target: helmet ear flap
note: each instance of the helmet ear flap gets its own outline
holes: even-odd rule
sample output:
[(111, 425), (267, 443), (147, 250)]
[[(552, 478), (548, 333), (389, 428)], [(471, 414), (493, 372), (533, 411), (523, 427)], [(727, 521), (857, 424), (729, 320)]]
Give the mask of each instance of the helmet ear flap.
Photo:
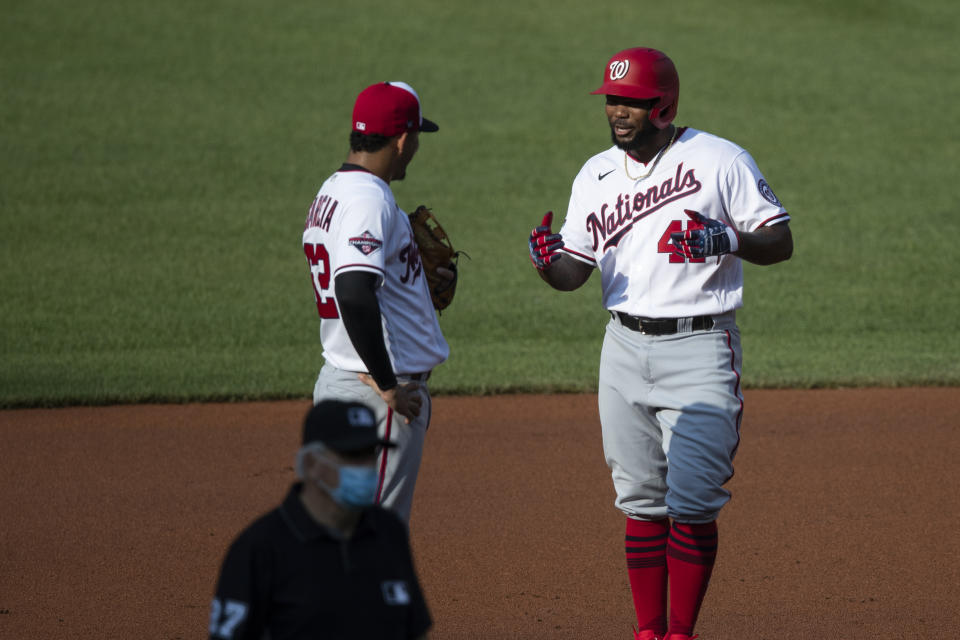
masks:
[(663, 105), (664, 100), (662, 97), (660, 103), (649, 112), (649, 119), (653, 125), (660, 129), (664, 129), (672, 122), (676, 115), (677, 111), (677, 101), (675, 100), (669, 104)]
[(667, 123), (663, 121), (661, 117), (661, 113), (662, 109), (659, 105), (649, 112), (649, 119), (658, 129), (662, 129), (666, 127)]
[(650, 120), (657, 129), (666, 129), (669, 124), (677, 117), (677, 100), (665, 105), (666, 98), (660, 98), (660, 103), (650, 110)]

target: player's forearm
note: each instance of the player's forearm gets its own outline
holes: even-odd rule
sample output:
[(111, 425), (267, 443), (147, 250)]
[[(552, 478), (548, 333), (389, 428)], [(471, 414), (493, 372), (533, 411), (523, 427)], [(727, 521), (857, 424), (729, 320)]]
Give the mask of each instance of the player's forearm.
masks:
[(792, 234), (787, 222), (775, 225), (761, 228), (754, 232), (739, 232), (740, 248), (733, 254), (744, 260), (759, 265), (770, 265), (789, 259), (793, 251), (793, 245)]
[(369, 274), (349, 273), (337, 277), (335, 281), (335, 291), (341, 318), (350, 340), (370, 375), (382, 391), (387, 391), (397, 386), (397, 380), (385, 345), (379, 303), (375, 291), (376, 277)]
[(547, 267), (538, 271), (540, 277), (552, 287), (561, 291), (571, 291), (581, 287), (588, 279), (594, 268), (566, 255), (562, 255)]

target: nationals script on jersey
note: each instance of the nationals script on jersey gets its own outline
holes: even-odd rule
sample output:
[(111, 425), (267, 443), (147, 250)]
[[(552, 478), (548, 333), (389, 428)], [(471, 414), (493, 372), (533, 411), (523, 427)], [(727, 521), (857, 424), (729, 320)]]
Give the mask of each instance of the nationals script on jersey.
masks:
[(322, 186), (308, 213), (303, 234), (303, 243), (312, 278), (321, 325), (320, 331), (325, 361), (342, 370), (363, 372), (366, 368), (353, 346), (342, 322), (334, 292), (334, 280), (339, 273), (356, 270), (374, 273), (381, 279), (377, 294), (381, 312), (385, 343), (395, 373), (416, 373), (429, 371), (446, 360), (450, 352), (438, 323), (407, 214), (399, 208), (387, 183), (367, 171), (357, 169), (336, 171)]
[(695, 211), (746, 232), (791, 219), (746, 151), (730, 141), (690, 128), (681, 128), (675, 143), (666, 150), (650, 176), (637, 180), (651, 168), (630, 158), (626, 161), (632, 179), (625, 170), (625, 152), (615, 146), (589, 159), (575, 178), (566, 219), (560, 232), (564, 241), (564, 252), (601, 270), (603, 304), (606, 309), (644, 317), (683, 317), (721, 313), (741, 307), (743, 278), (741, 259), (731, 255), (689, 260), (674, 250), (669, 234), (686, 230), (694, 224), (684, 211)]

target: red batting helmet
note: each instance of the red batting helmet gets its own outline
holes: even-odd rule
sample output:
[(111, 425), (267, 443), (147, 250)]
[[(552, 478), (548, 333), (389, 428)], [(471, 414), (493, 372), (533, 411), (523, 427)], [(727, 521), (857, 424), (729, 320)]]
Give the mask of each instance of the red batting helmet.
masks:
[(676, 116), (679, 90), (679, 78), (674, 64), (670, 58), (660, 51), (650, 48), (639, 47), (624, 50), (616, 54), (608, 61), (602, 86), (591, 93), (617, 96), (638, 99), (648, 99), (659, 98), (658, 102), (649, 114), (650, 121), (660, 129), (666, 128)]

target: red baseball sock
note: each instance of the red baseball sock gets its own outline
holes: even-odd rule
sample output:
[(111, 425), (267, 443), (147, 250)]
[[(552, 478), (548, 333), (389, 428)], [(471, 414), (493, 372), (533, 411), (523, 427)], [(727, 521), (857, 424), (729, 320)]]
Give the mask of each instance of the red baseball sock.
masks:
[(670, 580), (670, 614), (669, 629), (670, 633), (691, 635), (705, 594), (707, 589), (717, 553), (718, 539), (716, 522), (701, 524), (687, 524), (674, 522), (670, 532), (667, 550), (667, 562)]
[(640, 631), (648, 629), (662, 635), (666, 630), (667, 578), (667, 561), (666, 554), (669, 525), (668, 520), (654, 521), (642, 521), (627, 517), (625, 547), (629, 581)]

